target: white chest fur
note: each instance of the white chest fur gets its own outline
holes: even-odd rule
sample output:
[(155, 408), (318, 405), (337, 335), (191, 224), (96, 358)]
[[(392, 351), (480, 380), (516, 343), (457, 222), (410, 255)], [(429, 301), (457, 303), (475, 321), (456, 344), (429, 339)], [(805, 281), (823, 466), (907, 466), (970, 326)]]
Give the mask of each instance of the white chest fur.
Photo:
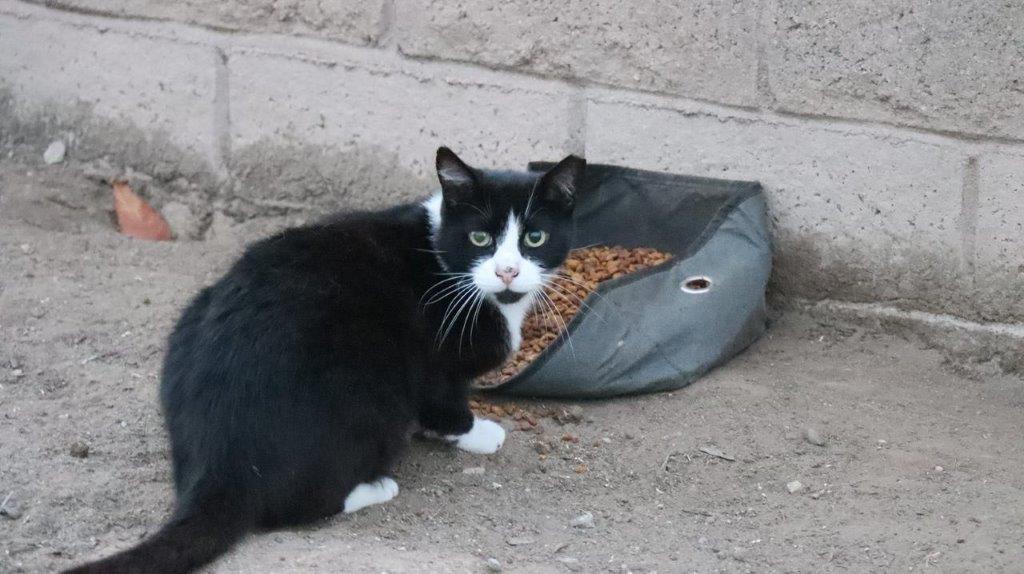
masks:
[(527, 296), (515, 303), (507, 304), (497, 304), (498, 309), (502, 314), (509, 332), (508, 334), (510, 343), (510, 353), (515, 353), (519, 348), (522, 341), (522, 324), (526, 314), (530, 308), (532, 303), (532, 297)]

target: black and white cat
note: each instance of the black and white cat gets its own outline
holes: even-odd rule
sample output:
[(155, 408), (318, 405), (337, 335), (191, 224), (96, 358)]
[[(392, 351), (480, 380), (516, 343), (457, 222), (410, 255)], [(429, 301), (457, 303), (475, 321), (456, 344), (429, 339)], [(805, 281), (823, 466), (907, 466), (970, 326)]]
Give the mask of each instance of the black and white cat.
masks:
[(467, 402), (468, 384), (474, 378), (500, 365), (519, 344), (521, 322), (552, 271), (562, 263), (570, 247), (575, 194), (586, 162), (571, 155), (544, 174), (471, 169), (447, 148), (440, 148), (435, 159), (442, 192), (430, 200), (383, 211), (343, 215), (323, 224), (289, 230), (253, 245), (220, 281), (200, 292), (184, 312), (171, 335), (162, 373), (161, 400), (170, 438), (177, 502), (174, 514), (160, 531), (133, 548), (72, 572), (185, 572), (211, 562), (248, 532), (302, 524), (391, 500), (399, 487), (389, 475), (410, 431), (417, 426), (473, 453), (493, 453), (502, 446), (506, 434), (499, 424), (473, 417)]

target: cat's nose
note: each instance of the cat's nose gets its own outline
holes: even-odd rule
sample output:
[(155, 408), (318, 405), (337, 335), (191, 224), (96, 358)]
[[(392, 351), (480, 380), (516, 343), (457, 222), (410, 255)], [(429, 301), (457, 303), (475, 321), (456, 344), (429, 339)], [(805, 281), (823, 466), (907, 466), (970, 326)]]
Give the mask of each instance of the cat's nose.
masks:
[(518, 266), (500, 266), (496, 268), (495, 273), (502, 281), (506, 285), (510, 285), (514, 279), (519, 274), (519, 270)]

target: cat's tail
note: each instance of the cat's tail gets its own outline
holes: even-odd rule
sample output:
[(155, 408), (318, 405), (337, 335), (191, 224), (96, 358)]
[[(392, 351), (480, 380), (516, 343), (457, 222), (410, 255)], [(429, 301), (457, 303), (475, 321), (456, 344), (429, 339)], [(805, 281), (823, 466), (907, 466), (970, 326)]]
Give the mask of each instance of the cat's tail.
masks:
[(180, 507), (171, 520), (152, 536), (134, 547), (104, 559), (67, 570), (63, 574), (176, 574), (190, 572), (211, 562), (227, 551), (252, 528), (251, 522), (237, 506), (207, 497), (203, 504), (190, 504), (186, 507)]

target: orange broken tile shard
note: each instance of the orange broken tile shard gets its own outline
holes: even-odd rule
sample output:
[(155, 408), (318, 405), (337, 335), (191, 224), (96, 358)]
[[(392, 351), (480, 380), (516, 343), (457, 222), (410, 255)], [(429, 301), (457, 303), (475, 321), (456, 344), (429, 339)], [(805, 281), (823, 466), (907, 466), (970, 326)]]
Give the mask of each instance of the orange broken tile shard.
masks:
[(114, 202), (119, 228), (121, 233), (135, 238), (162, 241), (171, 239), (171, 231), (169, 226), (159, 213), (133, 191), (127, 183), (118, 181), (113, 183)]

